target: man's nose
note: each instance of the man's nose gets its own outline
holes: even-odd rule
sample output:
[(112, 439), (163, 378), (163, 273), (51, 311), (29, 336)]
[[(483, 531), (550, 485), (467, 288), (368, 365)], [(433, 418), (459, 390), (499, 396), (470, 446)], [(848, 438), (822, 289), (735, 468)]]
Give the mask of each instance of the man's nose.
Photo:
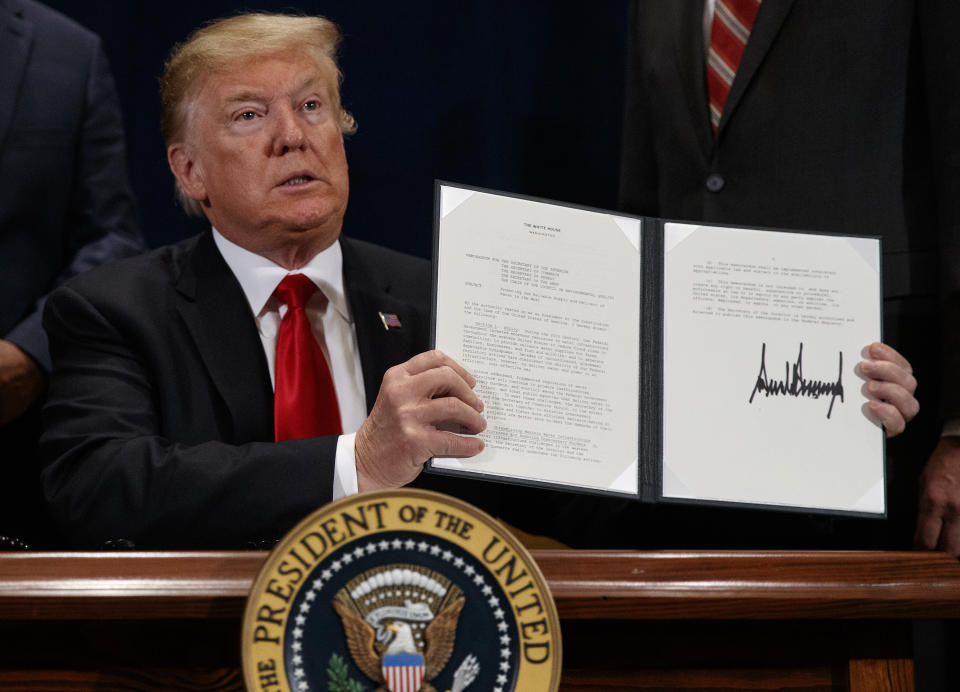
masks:
[(275, 121), (275, 134), (273, 140), (273, 154), (282, 155), (290, 151), (302, 149), (305, 145), (306, 139), (302, 126), (298, 119), (295, 111), (289, 107), (282, 107), (274, 109)]

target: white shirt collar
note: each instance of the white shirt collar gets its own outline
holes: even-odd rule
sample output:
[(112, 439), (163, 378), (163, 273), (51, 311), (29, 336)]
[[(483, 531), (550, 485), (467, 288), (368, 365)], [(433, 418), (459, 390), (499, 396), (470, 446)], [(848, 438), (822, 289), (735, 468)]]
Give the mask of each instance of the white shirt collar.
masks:
[(712, 31), (712, 27), (715, 10), (715, 0), (705, 0), (702, 22), (702, 29), (704, 40), (704, 60), (706, 60), (710, 48)]
[(226, 239), (216, 228), (212, 228), (214, 241), (225, 261), (239, 282), (254, 315), (259, 317), (270, 307), (268, 303), (281, 280), (289, 274), (302, 273), (314, 282), (345, 321), (350, 322), (350, 313), (344, 290), (342, 268), (342, 252), (338, 239), (329, 247), (316, 255), (303, 267), (292, 272), (264, 257), (248, 250)]

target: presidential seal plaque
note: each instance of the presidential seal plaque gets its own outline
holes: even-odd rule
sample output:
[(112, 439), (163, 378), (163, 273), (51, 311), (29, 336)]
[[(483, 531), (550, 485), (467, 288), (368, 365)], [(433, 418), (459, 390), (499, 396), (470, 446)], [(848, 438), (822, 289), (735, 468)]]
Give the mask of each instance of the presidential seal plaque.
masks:
[(544, 578), (524, 547), (500, 523), (467, 503), (430, 491), (403, 489), (356, 495), (328, 504), (299, 523), (273, 550), (250, 591), (243, 623), (243, 669), (247, 689), (252, 692), (554, 692), (558, 689), (561, 666), (561, 642), (558, 615)]

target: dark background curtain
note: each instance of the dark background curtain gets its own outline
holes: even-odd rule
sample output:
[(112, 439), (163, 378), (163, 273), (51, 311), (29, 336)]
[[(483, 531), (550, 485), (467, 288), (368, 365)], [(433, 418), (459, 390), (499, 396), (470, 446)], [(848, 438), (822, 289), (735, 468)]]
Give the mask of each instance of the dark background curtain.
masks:
[(173, 242), (203, 227), (188, 221), (175, 202), (159, 129), (158, 76), (171, 46), (205, 21), (247, 10), (288, 11), (324, 15), (338, 24), (344, 35), (341, 57), (344, 105), (358, 118), (359, 130), (346, 143), (351, 175), (351, 198), (343, 232), (422, 256), (430, 256), (432, 240), (433, 182), (434, 178), (611, 209), (616, 202), (623, 83), (626, 0), (331, 0), (295, 3), (264, 0), (252, 6), (223, 0), (194, 0), (190, 2), (148, 2), (141, 0), (49, 0), (48, 4), (101, 35), (117, 84), (125, 118), (131, 179), (139, 204), (144, 234), (150, 247)]

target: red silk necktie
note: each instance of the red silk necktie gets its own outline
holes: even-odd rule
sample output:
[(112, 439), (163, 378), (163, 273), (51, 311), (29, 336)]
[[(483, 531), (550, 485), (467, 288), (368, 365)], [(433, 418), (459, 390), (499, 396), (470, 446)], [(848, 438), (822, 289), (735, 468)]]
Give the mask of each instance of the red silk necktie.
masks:
[(306, 303), (317, 290), (316, 285), (303, 274), (293, 274), (285, 277), (274, 292), (275, 297), (287, 306), (287, 311), (282, 320), (278, 332), (275, 365), (275, 391), (274, 414), (276, 441), (342, 433), (340, 414), (330, 369), (312, 330), (305, 309)]
[(707, 63), (707, 72), (710, 118), (714, 133), (716, 133), (737, 69), (758, 12), (761, 0), (716, 0)]

